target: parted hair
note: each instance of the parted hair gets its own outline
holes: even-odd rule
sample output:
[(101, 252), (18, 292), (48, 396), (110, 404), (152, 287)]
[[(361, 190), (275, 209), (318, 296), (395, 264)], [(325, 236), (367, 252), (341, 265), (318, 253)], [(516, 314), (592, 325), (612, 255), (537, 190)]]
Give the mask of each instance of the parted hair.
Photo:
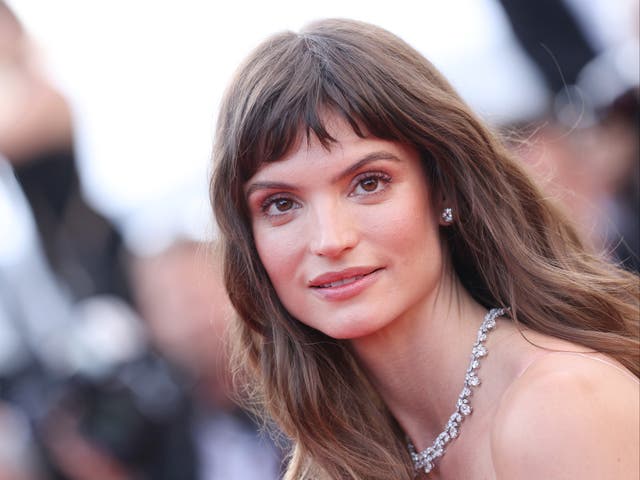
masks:
[(432, 64), (403, 40), (379, 27), (351, 20), (330, 19), (310, 24), (299, 33), (283, 32), (266, 39), (240, 66), (224, 97), (218, 119), (214, 150), (214, 172), (211, 182), (211, 199), (220, 231), (226, 288), (237, 314), (232, 341), (238, 377), (249, 402), (274, 421), (293, 443), (286, 479), (316, 478), (381, 480), (414, 478), (403, 434), (352, 355), (347, 342), (335, 340), (299, 322), (283, 307), (259, 258), (253, 236), (243, 187), (264, 162), (277, 162), (300, 141), (315, 136), (328, 149), (334, 141), (323, 122), (328, 112), (342, 116), (359, 136), (371, 136), (410, 145), (419, 152), (431, 186), (444, 193), (457, 214), (455, 223), (442, 231), (453, 269), (471, 295), (485, 307), (510, 306), (512, 320), (533, 329), (612, 356), (638, 376), (639, 372), (638, 278), (587, 249), (570, 223), (542, 193), (499, 140), (475, 115)]

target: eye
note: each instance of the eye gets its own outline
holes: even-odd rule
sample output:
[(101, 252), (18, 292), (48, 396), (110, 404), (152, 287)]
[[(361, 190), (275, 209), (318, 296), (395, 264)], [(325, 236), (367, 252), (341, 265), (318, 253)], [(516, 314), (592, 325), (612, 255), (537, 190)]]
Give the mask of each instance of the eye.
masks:
[(391, 177), (381, 172), (369, 172), (358, 176), (355, 180), (356, 184), (351, 194), (352, 195), (356, 196), (365, 195), (369, 195), (381, 192), (385, 190), (391, 181)]
[(261, 209), (264, 214), (268, 216), (277, 216), (284, 215), (295, 209), (299, 208), (300, 206), (297, 202), (292, 199), (288, 197), (277, 196), (268, 198), (261, 204)]
[(378, 178), (372, 177), (363, 180), (359, 182), (359, 186), (365, 191), (368, 192), (372, 192), (376, 190), (378, 186), (379, 182)]

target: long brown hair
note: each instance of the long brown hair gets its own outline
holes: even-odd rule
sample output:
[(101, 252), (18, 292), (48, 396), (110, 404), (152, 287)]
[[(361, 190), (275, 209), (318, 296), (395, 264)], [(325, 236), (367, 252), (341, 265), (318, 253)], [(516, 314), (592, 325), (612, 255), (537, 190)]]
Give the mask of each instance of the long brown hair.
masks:
[(243, 187), (263, 162), (278, 161), (304, 133), (315, 136), (328, 147), (334, 140), (324, 127), (322, 113), (329, 111), (342, 116), (359, 136), (369, 135), (410, 145), (419, 150), (431, 183), (445, 193), (458, 214), (456, 223), (445, 231), (454, 270), (474, 298), (484, 306), (511, 306), (511, 318), (533, 329), (610, 355), (638, 375), (638, 278), (587, 251), (573, 228), (541, 193), (503, 146), (473, 114), (448, 83), (426, 59), (399, 38), (378, 27), (350, 20), (324, 20), (312, 24), (299, 33), (286, 32), (273, 36), (260, 45), (241, 66), (225, 95), (219, 116), (214, 152), (216, 168), (211, 185), (211, 196), (223, 243), (226, 286), (239, 318), (235, 341), (239, 367), (249, 374), (252, 399), (260, 403), (295, 444), (287, 478), (410, 479), (413, 474), (401, 431), (357, 364), (346, 345), (306, 326), (291, 316), (281, 304), (260, 261), (254, 243)]

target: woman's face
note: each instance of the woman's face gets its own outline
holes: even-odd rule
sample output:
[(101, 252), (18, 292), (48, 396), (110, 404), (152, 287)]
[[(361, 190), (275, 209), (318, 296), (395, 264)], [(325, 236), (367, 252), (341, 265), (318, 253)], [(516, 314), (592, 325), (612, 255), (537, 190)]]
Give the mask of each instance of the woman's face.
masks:
[(303, 141), (281, 160), (263, 165), (245, 186), (256, 246), (261, 260), (282, 303), (296, 319), (334, 338), (353, 339), (368, 335), (386, 327), (400, 317), (418, 315), (433, 299), (442, 275), (442, 253), (438, 230), (439, 208), (434, 208), (418, 153), (412, 148), (373, 137), (359, 138), (341, 117), (329, 116), (327, 123), (329, 133), (337, 140), (327, 151), (314, 136), (310, 143)]

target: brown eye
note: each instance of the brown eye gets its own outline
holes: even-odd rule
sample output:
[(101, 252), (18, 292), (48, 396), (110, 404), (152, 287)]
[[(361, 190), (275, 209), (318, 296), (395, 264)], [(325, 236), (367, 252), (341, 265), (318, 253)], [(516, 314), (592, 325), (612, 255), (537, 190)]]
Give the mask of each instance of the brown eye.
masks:
[(285, 212), (293, 208), (293, 204), (292, 200), (284, 198), (280, 198), (282, 199), (277, 199), (274, 203), (274, 207), (280, 212)]
[(374, 196), (385, 191), (389, 186), (392, 180), (392, 178), (387, 174), (383, 172), (366, 172), (354, 178), (354, 186), (349, 195), (356, 197), (366, 197), (374, 195)]
[(379, 181), (378, 178), (374, 177), (370, 177), (365, 179), (360, 182), (360, 185), (363, 190), (367, 192), (372, 192), (376, 190), (378, 186)]
[(301, 207), (301, 205), (294, 198), (290, 198), (286, 196), (277, 196), (275, 195), (268, 198), (261, 204), (261, 212), (268, 217), (284, 216)]

